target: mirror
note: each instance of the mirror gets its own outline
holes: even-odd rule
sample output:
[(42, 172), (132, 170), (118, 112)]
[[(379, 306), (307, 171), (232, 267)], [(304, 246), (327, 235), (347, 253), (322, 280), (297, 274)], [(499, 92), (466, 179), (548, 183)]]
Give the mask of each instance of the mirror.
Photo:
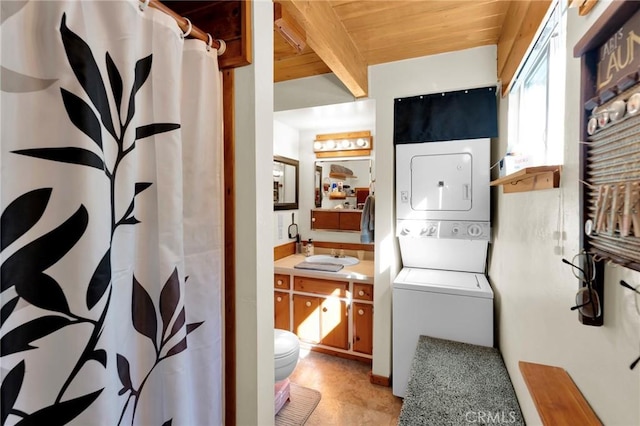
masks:
[(274, 210), (291, 210), (298, 209), (298, 191), (299, 169), (299, 161), (281, 156), (274, 156), (273, 163), (273, 190)]
[(364, 205), (364, 201), (369, 194), (369, 189), (371, 182), (371, 170), (372, 164), (371, 159), (355, 159), (343, 160), (333, 159), (321, 160), (316, 162), (316, 179), (314, 183), (315, 191), (320, 193), (320, 197), (316, 196), (316, 208), (323, 208), (332, 209), (340, 204), (343, 208), (352, 209), (362, 209)]
[(317, 208), (321, 207), (323, 194), (322, 191), (322, 167), (316, 164), (315, 169), (314, 181), (315, 193), (314, 197), (315, 203), (315, 207)]

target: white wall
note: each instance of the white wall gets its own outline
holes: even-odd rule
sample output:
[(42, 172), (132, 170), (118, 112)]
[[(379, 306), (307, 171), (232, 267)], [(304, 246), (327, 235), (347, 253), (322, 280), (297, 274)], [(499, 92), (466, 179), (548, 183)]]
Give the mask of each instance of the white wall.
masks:
[(324, 105), (329, 105), (347, 102), (351, 102), (355, 100), (351, 94), (333, 73), (282, 82), (274, 84), (274, 111), (282, 111)]
[[(493, 219), (494, 239), (490, 263), (489, 275), (496, 297), (499, 344), (528, 425), (541, 423), (519, 370), (517, 362), (521, 360), (563, 367), (567, 371), (605, 425), (640, 425), (640, 386), (639, 371), (630, 371), (628, 366), (640, 353), (640, 318), (635, 311), (631, 293), (617, 284), (621, 278), (640, 285), (640, 274), (618, 267), (606, 267), (604, 327), (589, 327), (579, 324), (576, 311), (571, 311), (578, 285), (569, 267), (561, 262), (560, 249), (569, 260), (579, 249), (579, 191), (578, 174), (579, 156), (580, 70), (579, 59), (572, 58), (573, 46), (605, 8), (608, 2), (600, 2), (588, 17), (578, 17), (575, 9), (569, 9), (567, 45), (567, 82), (564, 149), (565, 160), (559, 189), (509, 194), (502, 194), (500, 189), (493, 189), (495, 213)], [(506, 152), (507, 126), (507, 101), (503, 99), (500, 106), (500, 153)], [(556, 240), (557, 232), (565, 233), (566, 240)]]
[[(373, 374), (388, 377), (391, 373), (391, 312), (392, 282), (400, 268), (400, 256), (395, 235), (394, 178), (395, 158), (393, 140), (393, 112), (394, 98), (495, 85), (497, 80), (496, 61), (496, 46), (487, 46), (468, 50), (373, 66), (369, 67), (369, 89), (370, 97), (376, 100), (376, 129), (377, 139), (375, 160), (376, 164), (376, 228), (375, 261), (376, 269), (374, 298), (374, 337)], [(473, 72), (469, 72), (472, 66)]]
[[(299, 132), (298, 130), (276, 120), (274, 120), (273, 127), (273, 155), (283, 156), (292, 159), (299, 160)], [(288, 229), (292, 222), (292, 215), (293, 213), (295, 223), (299, 223), (300, 219), (298, 209), (295, 210), (273, 211), (273, 227), (274, 231), (273, 238), (273, 245), (276, 246), (288, 243), (295, 240), (288, 238)], [(303, 188), (298, 181), (300, 190), (299, 199), (300, 204), (300, 197)], [(299, 166), (299, 180), (303, 173)]]
[(273, 5), (270, 1), (251, 2), (252, 14), (254, 56), (252, 65), (235, 69), (235, 83), (236, 151), (235, 155), (236, 203), (236, 226), (235, 230), (236, 248), (236, 417), (238, 425), (272, 425), (274, 420), (273, 307), (273, 243), (272, 214), (263, 214), (273, 210), (272, 187), (273, 120)]

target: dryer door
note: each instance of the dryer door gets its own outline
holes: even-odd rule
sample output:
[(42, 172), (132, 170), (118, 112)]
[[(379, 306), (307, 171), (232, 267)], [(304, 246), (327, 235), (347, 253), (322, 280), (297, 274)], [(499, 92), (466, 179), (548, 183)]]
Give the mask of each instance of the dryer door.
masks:
[(411, 208), (416, 211), (470, 211), (472, 204), (472, 155), (468, 153), (453, 153), (455, 154), (423, 155), (414, 156), (411, 160)]

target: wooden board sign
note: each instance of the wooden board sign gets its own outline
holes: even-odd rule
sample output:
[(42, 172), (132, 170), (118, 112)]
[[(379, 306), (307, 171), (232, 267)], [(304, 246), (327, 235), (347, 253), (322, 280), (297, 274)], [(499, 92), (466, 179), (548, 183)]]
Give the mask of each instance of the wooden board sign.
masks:
[(630, 80), (634, 80), (640, 64), (640, 11), (636, 13), (598, 49), (597, 82), (597, 91), (601, 96), (604, 92), (609, 91), (619, 84), (623, 80), (631, 75)]

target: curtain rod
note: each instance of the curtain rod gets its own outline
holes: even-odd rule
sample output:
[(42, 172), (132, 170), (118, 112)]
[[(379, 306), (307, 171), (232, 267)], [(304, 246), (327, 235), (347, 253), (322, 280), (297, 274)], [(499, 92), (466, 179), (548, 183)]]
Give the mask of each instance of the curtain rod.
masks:
[[(180, 29), (184, 32), (188, 30), (190, 24), (187, 20), (165, 5), (158, 0), (139, 0), (140, 3), (147, 4), (151, 7), (161, 11), (175, 19)], [(195, 38), (203, 41), (208, 44), (209, 40), (209, 35), (194, 25), (192, 27), (189, 37)], [(226, 49), (226, 45), (223, 40), (215, 40), (212, 35), (212, 47), (219, 49), (218, 56), (222, 55)]]

